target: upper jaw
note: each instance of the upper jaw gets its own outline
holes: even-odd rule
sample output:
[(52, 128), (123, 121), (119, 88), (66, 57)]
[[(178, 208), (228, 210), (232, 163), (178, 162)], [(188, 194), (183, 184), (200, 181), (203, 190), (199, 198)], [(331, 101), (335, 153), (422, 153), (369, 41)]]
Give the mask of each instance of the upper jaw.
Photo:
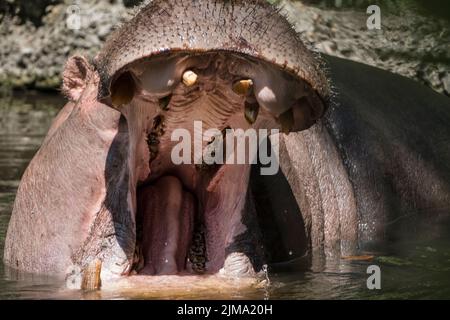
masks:
[[(205, 102), (220, 104), (221, 110), (226, 110), (231, 104), (236, 112), (243, 111), (245, 119), (252, 125), (256, 122), (259, 115), (265, 115), (274, 119), (276, 124), (271, 124), (285, 132), (306, 130), (325, 114), (327, 106), (326, 101), (317, 93), (309, 83), (274, 64), (245, 55), (224, 51), (211, 51), (200, 54), (189, 52), (165, 53), (147, 60), (138, 61), (129, 65), (114, 76), (107, 96), (102, 98), (102, 102), (119, 110), (127, 116), (127, 107), (135, 97), (151, 102), (156, 112), (168, 110), (171, 103), (175, 109), (179, 105), (194, 104), (197, 99), (206, 96), (217, 98), (213, 101)], [(197, 120), (201, 120), (202, 116), (197, 114)], [(220, 129), (219, 125), (215, 126)]]
[[(175, 172), (192, 191), (197, 187), (192, 179), (196, 174), (198, 163), (194, 161), (202, 156), (193, 147), (192, 162), (197, 166), (175, 165), (171, 159), (173, 148), (179, 142), (172, 139), (174, 131), (181, 128), (189, 131), (195, 140), (195, 122), (201, 122), (201, 128), (205, 134), (210, 128), (222, 132), (227, 128), (236, 129), (277, 129), (285, 133), (307, 129), (324, 113), (326, 106), (307, 83), (294, 77), (274, 65), (240, 54), (223, 51), (192, 54), (187, 52), (165, 55), (146, 61), (137, 62), (117, 76), (111, 88), (111, 95), (108, 101), (112, 107), (117, 109), (125, 116), (130, 137), (130, 166), (132, 170), (132, 179), (135, 186), (154, 180), (168, 172)], [(201, 140), (201, 152), (206, 149), (213, 137)], [(193, 74), (194, 78), (186, 77)]]
[(185, 0), (156, 0), (141, 8), (137, 15), (112, 34), (95, 60), (95, 65), (100, 74), (100, 85), (97, 99), (101, 100), (111, 94), (110, 89), (115, 76), (137, 61), (149, 60), (162, 55), (183, 52), (194, 54), (217, 51), (233, 52), (248, 56), (257, 60), (273, 64), (299, 78), (304, 78), (325, 102), (331, 94), (326, 76), (322, 69), (320, 58), (315, 54), (310, 52), (292, 26), (275, 7), (264, 0), (248, 1), (217, 1), (201, 0), (197, 1)]

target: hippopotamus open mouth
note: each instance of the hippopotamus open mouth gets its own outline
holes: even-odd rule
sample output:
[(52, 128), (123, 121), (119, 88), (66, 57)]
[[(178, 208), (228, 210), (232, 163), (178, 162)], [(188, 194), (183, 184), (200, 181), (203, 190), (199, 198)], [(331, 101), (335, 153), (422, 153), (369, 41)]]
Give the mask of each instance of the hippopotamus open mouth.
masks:
[[(186, 51), (182, 52), (158, 54), (123, 67), (110, 86), (110, 95), (100, 99), (120, 110), (126, 119), (130, 135), (132, 174), (138, 186), (137, 199), (138, 242), (141, 247), (145, 266), (141, 272), (153, 274), (171, 274), (185, 271), (216, 272), (224, 265), (226, 249), (237, 235), (245, 230), (241, 221), (244, 208), (250, 167), (244, 164), (205, 164), (194, 161), (201, 156), (193, 151), (191, 164), (175, 164), (171, 158), (172, 152), (178, 143), (171, 140), (174, 130), (184, 128), (194, 137), (194, 121), (201, 121), (203, 130), (216, 129), (223, 133), (226, 129), (269, 128), (278, 128), (286, 132), (307, 129), (324, 113), (324, 106), (315, 90), (306, 81), (275, 65), (245, 54), (222, 50), (201, 53)], [(216, 137), (192, 141), (192, 151), (196, 143), (201, 144), (203, 151)], [(190, 263), (186, 264), (186, 257)]]
[[(198, 138), (192, 142), (192, 164), (175, 164), (171, 156), (178, 141), (172, 141), (174, 130), (183, 128), (195, 137), (194, 121), (201, 121), (203, 132), (213, 128), (223, 133), (227, 129), (280, 129), (286, 133), (307, 129), (324, 114), (328, 92), (325, 77), (318, 70), (318, 64), (286, 22), (264, 1), (242, 1), (213, 3), (206, 1), (191, 2), (183, 1), (178, 3), (155, 1), (141, 11), (137, 16), (114, 35), (94, 62), (100, 75), (98, 100), (120, 111), (126, 120), (129, 136), (129, 161), (133, 186), (138, 188), (136, 196), (137, 245), (135, 267), (140, 274), (171, 274), (200, 272), (217, 273), (224, 265), (228, 248), (246, 228), (242, 223), (250, 170), (250, 165), (209, 165), (196, 161), (201, 155), (194, 145), (200, 143), (202, 152), (218, 137)], [(254, 23), (263, 16), (270, 20), (273, 30), (258, 30)], [(282, 44), (286, 47), (283, 52), (273, 50)], [(250, 19), (246, 13), (252, 7), (254, 11)], [(278, 36), (273, 38), (276, 29)]]

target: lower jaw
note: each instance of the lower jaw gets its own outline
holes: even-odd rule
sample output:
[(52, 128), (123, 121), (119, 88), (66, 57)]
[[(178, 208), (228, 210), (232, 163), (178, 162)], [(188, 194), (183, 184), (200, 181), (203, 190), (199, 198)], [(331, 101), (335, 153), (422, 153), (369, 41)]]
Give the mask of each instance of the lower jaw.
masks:
[(204, 173), (200, 171), (197, 175), (200, 181), (194, 189), (188, 188), (183, 184), (183, 180), (176, 175), (163, 175), (148, 185), (139, 188), (138, 195), (137, 230), (136, 249), (132, 274), (152, 276), (175, 275), (209, 275), (218, 274), (223, 276), (242, 277), (254, 277), (256, 273), (250, 258), (245, 253), (229, 250), (235, 238), (246, 231), (246, 227), (243, 223), (242, 218), (245, 205), (249, 172), (249, 166), (228, 166), (224, 165), (217, 171)]

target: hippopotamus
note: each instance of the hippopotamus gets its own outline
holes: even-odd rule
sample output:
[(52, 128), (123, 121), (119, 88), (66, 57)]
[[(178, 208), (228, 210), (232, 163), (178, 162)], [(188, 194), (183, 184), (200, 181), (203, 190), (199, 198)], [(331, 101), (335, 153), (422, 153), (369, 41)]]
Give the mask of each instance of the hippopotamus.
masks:
[[(351, 256), (379, 248), (383, 243), (416, 237), (438, 237), (448, 224), (450, 201), (450, 104), (448, 99), (413, 81), (366, 65), (317, 54), (303, 42), (288, 20), (274, 6), (263, 0), (155, 0), (141, 6), (134, 17), (114, 31), (94, 60), (75, 55), (68, 60), (64, 70), (62, 91), (69, 100), (54, 121), (42, 145), (23, 175), (17, 194), (6, 238), (4, 260), (11, 267), (25, 272), (62, 275), (92, 270), (102, 281), (134, 275), (141, 276), (216, 274), (232, 277), (254, 276), (264, 269), (294, 261), (307, 267), (324, 265), (329, 259)], [(266, 142), (279, 156), (279, 170), (274, 175), (261, 175), (264, 163), (219, 164), (187, 163), (175, 164), (170, 157), (177, 142), (170, 138), (178, 128), (194, 133), (193, 121), (201, 121), (204, 129), (277, 129)], [(211, 141), (194, 142), (206, 148)]]

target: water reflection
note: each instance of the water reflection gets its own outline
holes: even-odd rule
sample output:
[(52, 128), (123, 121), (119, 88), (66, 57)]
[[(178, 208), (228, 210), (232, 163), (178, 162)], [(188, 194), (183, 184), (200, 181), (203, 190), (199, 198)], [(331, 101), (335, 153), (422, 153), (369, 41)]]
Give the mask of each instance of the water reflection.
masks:
[[(395, 252), (392, 256), (376, 256), (374, 261), (355, 261), (337, 260), (327, 263), (324, 267), (307, 272), (292, 272), (276, 273), (272, 270), (269, 274), (270, 286), (248, 286), (244, 288), (237, 286), (227, 288), (219, 284), (213, 279), (204, 282), (185, 279), (182, 283), (177, 279), (178, 287), (171, 288), (165, 282), (166, 290), (159, 290), (156, 284), (145, 287), (137, 277), (126, 280), (128, 284), (115, 287), (111, 286), (100, 292), (85, 293), (65, 289), (62, 279), (58, 278), (25, 274), (6, 268), (0, 261), (0, 299), (154, 299), (158, 298), (169, 299), (268, 299), (363, 299), (450, 298), (450, 254), (449, 239), (424, 243), (408, 243), (390, 247), (386, 252)], [(32, 94), (0, 100), (0, 256), (3, 257), (4, 240), (16, 190), (21, 176), (28, 163), (37, 150), (55, 115), (65, 102), (57, 96), (36, 95)], [(382, 291), (371, 291), (366, 288), (367, 268), (370, 264), (380, 265), (382, 272)], [(286, 271), (290, 266), (284, 266)]]

